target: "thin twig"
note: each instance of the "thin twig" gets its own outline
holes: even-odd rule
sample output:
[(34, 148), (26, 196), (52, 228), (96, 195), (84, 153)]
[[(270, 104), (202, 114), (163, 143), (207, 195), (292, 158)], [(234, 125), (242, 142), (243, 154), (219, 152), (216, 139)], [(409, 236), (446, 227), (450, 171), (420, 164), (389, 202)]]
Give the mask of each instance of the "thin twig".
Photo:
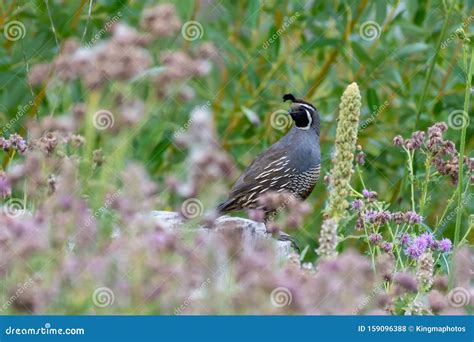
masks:
[(87, 31), (91, 16), (93, 4), (93, 0), (90, 0), (89, 5), (88, 13), (84, 30), (82, 36), (81, 40), (81, 44), (82, 44), (85, 38)]
[(49, 1), (47, 0), (44, 1), (45, 3), (52, 30), (55, 40), (58, 51), (59, 51), (60, 47), (56, 32), (56, 31), (52, 18), (51, 13), (49, 7)]

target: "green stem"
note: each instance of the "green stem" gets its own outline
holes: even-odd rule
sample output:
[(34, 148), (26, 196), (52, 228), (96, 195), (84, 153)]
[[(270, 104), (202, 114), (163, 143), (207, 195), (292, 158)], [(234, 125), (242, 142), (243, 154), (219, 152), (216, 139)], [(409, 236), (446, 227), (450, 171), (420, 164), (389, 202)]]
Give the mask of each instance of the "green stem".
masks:
[(415, 204), (414, 187), (414, 183), (415, 179), (413, 165), (413, 158), (412, 154), (409, 150), (404, 148), (407, 153), (408, 157), (408, 166), (410, 179), (411, 195), (412, 211), (415, 212)]
[[(401, 258), (401, 253), (397, 244), (396, 243), (396, 233), (394, 234), (392, 230), (392, 228), (390, 224), (387, 224), (393, 243), (392, 248), (393, 246), (394, 256), (396, 252), (397, 258), (397, 260), (401, 267), (402, 270), (404, 267), (403, 262)], [(397, 227), (397, 232), (398, 230), (398, 225)]]
[(356, 240), (361, 239), (366, 237), (363, 235), (348, 235), (346, 236), (339, 241), (342, 242), (350, 239), (354, 239)]
[(474, 227), (474, 225), (470, 225), (467, 231), (464, 236), (460, 241), (460, 245), (461, 244), (466, 240), (467, 240), (467, 238), (469, 234)]
[(375, 261), (375, 257), (374, 252), (372, 249), (371, 243), (369, 240), (369, 238), (367, 228), (365, 224), (364, 223), (364, 227), (365, 237), (368, 244), (369, 250), (369, 252), (371, 256), (372, 266), (374, 273), (376, 272)]
[(92, 154), (95, 148), (96, 129), (94, 125), (94, 116), (97, 111), (100, 98), (100, 93), (96, 91), (91, 91), (89, 99), (89, 103), (86, 114), (85, 131), (86, 146), (84, 159), (87, 167), (90, 171), (91, 166)]
[(458, 189), (456, 188), (452, 195), (447, 202), (447, 204), (443, 213), (441, 217), (438, 221), (434, 230), (433, 233), (436, 234), (436, 233), (440, 227), (440, 225), (443, 221), (448, 211), (451, 207), (458, 193)]
[(423, 215), (424, 210), (426, 202), (427, 193), (429, 181), (430, 181), (430, 175), (432, 156), (430, 152), (427, 157), (425, 161), (425, 180), (424, 180), (422, 192), (420, 202), (419, 215)]
[[(463, 193), (462, 189), (463, 183), (463, 170), (465, 146), (467, 126), (469, 122), (468, 120), (466, 125), (465, 123), (462, 128), (460, 145), (459, 156), (459, 167), (458, 186), (457, 184), (458, 191), (457, 206), (458, 210), (457, 212), (454, 239), (454, 248), (458, 247), (460, 236), (462, 214), (463, 210), (462, 209)], [(464, 105), (464, 113), (468, 113), (469, 109), (470, 94), (472, 77), (472, 71), (474, 63), (474, 49), (471, 49), (470, 63), (468, 67), (468, 53), (470, 49), (468, 43), (464, 42), (464, 46), (463, 57), (466, 74), (466, 81)], [(454, 282), (453, 271), (450, 276), (450, 288), (452, 288)], [(455, 265), (453, 263), (451, 269), (453, 270)], [(454, 258), (452, 258), (452, 263), (454, 262)]]
[(366, 187), (363, 179), (361, 170), (360, 169), (358, 164), (357, 163), (356, 168), (357, 172), (360, 179), (362, 185), (365, 190), (366, 188)]
[(451, 15), (454, 5), (455, 1), (453, 0), (450, 5), (446, 16), (443, 25), (441, 33), (438, 40), (437, 45), (436, 52), (431, 61), (425, 80), (424, 86), (421, 97), (419, 102), (417, 111), (414, 132), (418, 129), (421, 114), (426, 97), (428, 89), (429, 84), (430, 84), (435, 65), (443, 41), (445, 36)]

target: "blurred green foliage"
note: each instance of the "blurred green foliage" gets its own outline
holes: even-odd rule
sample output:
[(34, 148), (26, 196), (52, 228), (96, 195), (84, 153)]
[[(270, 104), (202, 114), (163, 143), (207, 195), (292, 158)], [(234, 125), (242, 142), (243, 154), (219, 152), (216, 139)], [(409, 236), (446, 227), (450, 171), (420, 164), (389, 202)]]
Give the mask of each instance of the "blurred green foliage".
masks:
[[(414, 130), (416, 114), (430, 62), (436, 57), (433, 75), (428, 85), (426, 99), (422, 107), (420, 128), (424, 129), (435, 122), (447, 121), (450, 111), (462, 109), (464, 94), (464, 76), (461, 69), (461, 44), (452, 34), (462, 24), (467, 32), (472, 31), (473, 0), (455, 2), (441, 50), (437, 44), (451, 1), (287, 1), (174, 1), (182, 21), (197, 20), (204, 28), (202, 39), (189, 42), (181, 36), (160, 39), (152, 48), (154, 68), (160, 65), (155, 53), (165, 50), (187, 49), (204, 41), (211, 42), (218, 48), (222, 66), (213, 68), (211, 75), (189, 83), (198, 95), (188, 103), (172, 96), (162, 102), (152, 95), (155, 85), (140, 81), (117, 86), (145, 99), (150, 116), (132, 137), (126, 158), (143, 162), (156, 180), (163, 182), (168, 174), (180, 175), (186, 170), (185, 153), (172, 143), (173, 132), (185, 124), (193, 107), (210, 101), (221, 145), (231, 154), (239, 168), (243, 169), (258, 153), (285, 134), (270, 126), (270, 113), (287, 107), (281, 101), (282, 94), (290, 92), (315, 104), (322, 114), (321, 138), (323, 161), (322, 176), (329, 170), (340, 95), (346, 85), (356, 80), (361, 90), (363, 101), (359, 142), (367, 154), (367, 162), (363, 169), (370, 189), (378, 192), (381, 199), (391, 202), (397, 208), (407, 210), (409, 205), (404, 156), (391, 143), (397, 133), (407, 138)], [(36, 104), (10, 131), (22, 131), (26, 121), (69, 112), (72, 103), (88, 101), (89, 91), (76, 82), (68, 86), (52, 83), (42, 97), (41, 88), (32, 88), (27, 81), (28, 71), (33, 64), (51, 61), (67, 38), (75, 37), (85, 45), (103, 28), (108, 17), (121, 13), (123, 21), (134, 27), (139, 26), (140, 14), (144, 8), (154, 5), (157, 1), (123, 1), (101, 0), (92, 2), (92, 10), (89, 15), (89, 1), (2, 1), (0, 27), (13, 20), (19, 20), (26, 28), (24, 39), (12, 42), (3, 38), (0, 50), (0, 120), (5, 123), (16, 115), (19, 107), (33, 100)], [(303, 246), (307, 244), (314, 249), (321, 221), (321, 213), (327, 196), (325, 184), (321, 180), (308, 200), (315, 209), (297, 235)], [(433, 224), (454, 189), (447, 179), (438, 179), (430, 196), (428, 224)], [(375, 22), (380, 29), (375, 40), (364, 39), (361, 27), (369, 21)], [(97, 145), (107, 145), (110, 153), (115, 153), (119, 145), (112, 136)], [(472, 123), (468, 129), (467, 154), (472, 157), (474, 129)], [(459, 131), (450, 129), (447, 137), (459, 144)], [(249, 118), (249, 113), (255, 113), (262, 124), (256, 125)], [(179, 200), (170, 196), (169, 208), (178, 206)], [(466, 215), (473, 212), (474, 204), (470, 202), (464, 209)], [(451, 238), (453, 221), (445, 235)], [(361, 184), (354, 178), (355, 187), (361, 189)], [(107, 93), (101, 96), (107, 104)], [(291, 24), (283, 26), (292, 17)]]

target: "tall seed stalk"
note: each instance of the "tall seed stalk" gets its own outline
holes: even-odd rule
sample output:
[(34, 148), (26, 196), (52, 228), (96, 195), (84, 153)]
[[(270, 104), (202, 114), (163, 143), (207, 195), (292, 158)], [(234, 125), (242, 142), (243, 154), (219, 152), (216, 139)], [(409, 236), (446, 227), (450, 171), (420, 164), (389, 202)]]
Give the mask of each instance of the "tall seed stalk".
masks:
[(329, 257), (336, 254), (337, 238), (337, 228), (339, 221), (343, 216), (345, 211), (349, 205), (347, 198), (351, 190), (350, 183), (351, 176), (353, 172), (353, 163), (356, 146), (361, 104), (361, 97), (359, 89), (355, 82), (347, 87), (341, 98), (340, 109), (335, 141), (335, 153), (332, 161), (333, 165), (330, 174), (330, 183), (329, 202), (325, 212), (325, 218), (322, 224), (320, 236), (318, 253), (323, 257)]

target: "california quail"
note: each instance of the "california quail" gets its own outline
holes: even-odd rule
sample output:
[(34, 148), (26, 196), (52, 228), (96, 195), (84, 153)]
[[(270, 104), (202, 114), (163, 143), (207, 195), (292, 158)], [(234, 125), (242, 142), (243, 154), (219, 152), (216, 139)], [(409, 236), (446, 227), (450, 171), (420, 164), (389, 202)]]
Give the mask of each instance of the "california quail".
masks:
[(318, 110), (311, 104), (301, 99), (297, 99), (291, 94), (283, 95), (283, 101), (291, 100), (293, 103), (288, 113), (294, 121), (294, 125), (287, 134), (256, 158), (245, 170), (236, 182), (232, 189), (228, 199), (217, 207), (221, 213), (245, 209), (264, 209), (267, 218), (271, 210), (259, 207), (258, 202), (259, 196), (268, 191), (274, 191), (278, 192), (287, 191), (302, 200), (306, 199), (313, 189), (319, 177), (320, 169), (320, 120)]

